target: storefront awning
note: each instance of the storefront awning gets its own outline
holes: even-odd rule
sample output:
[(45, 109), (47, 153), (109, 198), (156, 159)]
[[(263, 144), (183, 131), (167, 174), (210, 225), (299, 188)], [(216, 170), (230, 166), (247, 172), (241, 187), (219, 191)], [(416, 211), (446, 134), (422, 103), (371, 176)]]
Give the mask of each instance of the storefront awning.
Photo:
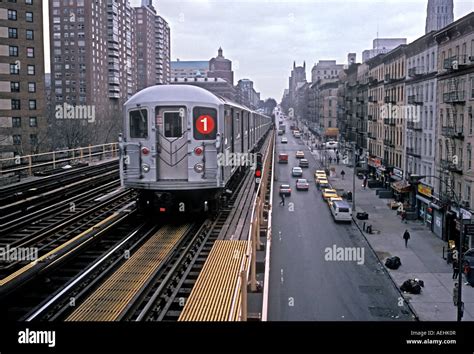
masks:
[(406, 193), (410, 192), (411, 188), (411, 184), (407, 181), (405, 180), (401, 180), (403, 181), (398, 181), (391, 184), (392, 188), (399, 193)]

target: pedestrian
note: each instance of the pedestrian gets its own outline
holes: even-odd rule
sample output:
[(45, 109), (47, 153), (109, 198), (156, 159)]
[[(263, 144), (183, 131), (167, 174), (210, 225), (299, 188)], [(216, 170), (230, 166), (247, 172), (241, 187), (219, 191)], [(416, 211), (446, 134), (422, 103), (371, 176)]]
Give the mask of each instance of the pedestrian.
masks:
[(458, 261), (453, 261), (453, 272), (452, 279), (457, 279), (457, 278), (459, 275), (459, 265)]
[(407, 229), (406, 231), (405, 229), (405, 231), (403, 235), (403, 239), (405, 240), (405, 245), (407, 249), (408, 240), (410, 239), (410, 234)]
[(337, 164), (339, 164), (340, 160), (340, 158), (338, 154), (336, 158)]
[(402, 210), (401, 215), (401, 222), (403, 223), (407, 223), (406, 219), (407, 215), (405, 210)]
[(340, 174), (341, 174), (342, 181), (343, 179), (344, 181), (345, 172), (343, 169)]
[(283, 205), (284, 207), (285, 203), (285, 195), (283, 194), (280, 195), (281, 197), (280, 205)]
[(332, 157), (330, 155), (329, 160), (330, 165), (332, 162)]
[(366, 189), (368, 181), (367, 174), (364, 178), (363, 184), (363, 188)]

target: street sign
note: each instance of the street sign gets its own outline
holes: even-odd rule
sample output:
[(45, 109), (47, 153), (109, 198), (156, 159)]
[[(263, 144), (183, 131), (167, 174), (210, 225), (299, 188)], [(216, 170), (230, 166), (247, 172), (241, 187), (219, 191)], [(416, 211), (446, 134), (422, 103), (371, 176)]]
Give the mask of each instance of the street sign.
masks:
[(472, 236), (474, 236), (474, 224), (466, 224), (465, 227), (465, 235)]

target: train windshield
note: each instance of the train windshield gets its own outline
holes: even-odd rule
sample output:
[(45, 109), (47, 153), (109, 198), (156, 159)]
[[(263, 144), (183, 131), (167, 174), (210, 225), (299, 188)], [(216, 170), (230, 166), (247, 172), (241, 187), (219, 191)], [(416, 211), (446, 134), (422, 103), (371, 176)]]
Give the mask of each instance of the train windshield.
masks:
[(130, 129), (130, 138), (148, 138), (148, 127), (147, 110), (145, 109), (130, 111), (129, 115)]

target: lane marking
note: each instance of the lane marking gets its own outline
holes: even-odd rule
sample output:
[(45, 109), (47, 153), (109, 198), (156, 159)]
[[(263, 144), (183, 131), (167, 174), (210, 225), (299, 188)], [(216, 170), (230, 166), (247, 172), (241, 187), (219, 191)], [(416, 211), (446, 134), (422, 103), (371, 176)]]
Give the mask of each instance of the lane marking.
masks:
[(279, 241), (282, 241), (281, 232), (280, 230), (279, 233)]
[(281, 284), (285, 283), (284, 282), (283, 269), (281, 269)]

